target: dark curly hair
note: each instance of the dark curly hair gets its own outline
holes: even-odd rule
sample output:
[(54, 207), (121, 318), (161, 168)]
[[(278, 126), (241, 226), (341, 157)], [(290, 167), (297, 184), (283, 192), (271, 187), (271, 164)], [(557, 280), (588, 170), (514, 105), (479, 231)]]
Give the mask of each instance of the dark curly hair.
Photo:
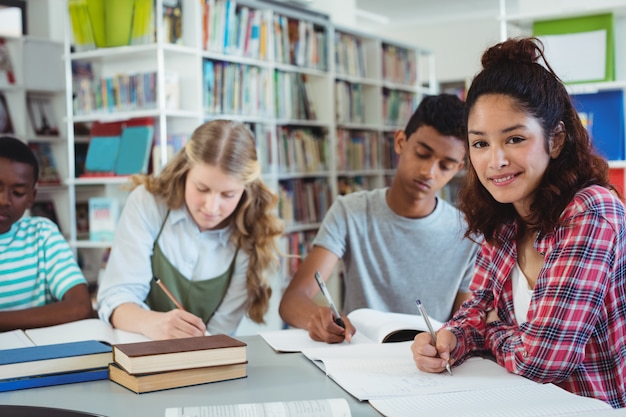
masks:
[[(558, 225), (560, 215), (579, 189), (595, 184), (613, 189), (609, 183), (607, 161), (598, 155), (564, 85), (545, 59), (543, 45), (538, 38), (517, 38), (507, 40), (489, 48), (482, 56), (482, 71), (476, 75), (467, 93), (465, 122), (479, 97), (493, 94), (508, 96), (518, 109), (537, 119), (542, 127), (547, 149), (550, 135), (561, 121), (565, 128), (565, 137), (562, 149), (557, 158), (551, 159), (536, 192), (535, 198), (530, 210), (530, 216), (524, 219), (526, 226), (546, 235)], [(467, 237), (477, 233), (482, 234), (489, 243), (498, 244), (497, 235), (502, 226), (517, 219), (518, 215), (512, 204), (497, 202), (480, 182), (470, 160), (465, 182), (459, 193), (459, 207), (464, 214), (468, 223)], [(524, 233), (523, 227), (517, 233)]]

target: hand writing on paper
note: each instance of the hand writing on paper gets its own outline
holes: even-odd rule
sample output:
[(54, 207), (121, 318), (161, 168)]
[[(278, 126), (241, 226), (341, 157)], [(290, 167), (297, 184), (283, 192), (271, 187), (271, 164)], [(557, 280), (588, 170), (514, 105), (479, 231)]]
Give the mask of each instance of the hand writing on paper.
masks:
[(433, 341), (431, 335), (427, 332), (423, 332), (416, 335), (411, 347), (415, 363), (418, 369), (425, 372), (438, 373), (445, 371), (448, 360), (450, 365), (454, 364), (454, 359), (450, 357), (450, 353), (456, 346), (457, 341), (455, 335), (447, 329), (442, 329), (437, 332), (437, 346), (433, 346)]
[(206, 327), (202, 319), (186, 311), (178, 309), (175, 309), (168, 312), (155, 312), (154, 318), (147, 323), (145, 334), (154, 339), (171, 339), (205, 335)]
[(308, 326), (307, 326), (311, 339), (328, 343), (340, 343), (344, 341), (350, 342), (356, 331), (354, 327), (346, 316), (341, 316), (346, 327), (343, 328), (335, 322), (335, 318), (332, 311), (329, 307), (324, 307), (320, 306), (315, 313), (309, 317)]

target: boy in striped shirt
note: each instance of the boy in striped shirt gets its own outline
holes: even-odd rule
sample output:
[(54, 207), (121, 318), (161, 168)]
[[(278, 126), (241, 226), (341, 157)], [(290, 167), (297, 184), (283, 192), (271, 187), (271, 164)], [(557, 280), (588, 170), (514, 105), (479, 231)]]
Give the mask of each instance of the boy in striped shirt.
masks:
[(0, 140), (0, 331), (43, 327), (93, 317), (94, 315), (85, 279), (74, 258), (72, 251), (57, 227), (52, 221), (41, 217), (23, 217), (26, 210), (30, 208), (36, 196), (39, 167), (35, 156), (27, 145), (14, 137), (2, 136)]

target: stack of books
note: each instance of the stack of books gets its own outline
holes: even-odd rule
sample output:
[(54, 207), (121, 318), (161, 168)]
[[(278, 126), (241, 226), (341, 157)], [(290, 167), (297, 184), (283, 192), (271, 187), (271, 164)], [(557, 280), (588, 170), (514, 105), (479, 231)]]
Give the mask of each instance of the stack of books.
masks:
[(38, 346), (30, 346), (7, 349), (0, 351), (0, 392), (88, 381), (107, 379), (107, 368), (112, 358), (112, 351), (109, 345), (93, 340)]
[(142, 393), (246, 377), (247, 373), (246, 368), (247, 360), (245, 343), (226, 335), (218, 334), (215, 335), (177, 339), (152, 341), (113, 345), (113, 362), (109, 366), (109, 379), (136, 393)]

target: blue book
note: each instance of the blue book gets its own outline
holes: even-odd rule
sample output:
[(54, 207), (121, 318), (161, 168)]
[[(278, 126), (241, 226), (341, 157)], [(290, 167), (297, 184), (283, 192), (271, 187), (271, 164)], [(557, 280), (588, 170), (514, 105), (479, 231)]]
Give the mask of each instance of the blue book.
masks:
[(95, 136), (90, 139), (85, 162), (85, 171), (92, 173), (111, 173), (114, 171), (120, 145), (120, 136)]
[(602, 156), (609, 160), (622, 160), (626, 159), (625, 138), (624, 104), (624, 93), (620, 90), (611, 90), (585, 94), (572, 94), (572, 100), (584, 123), (590, 133), (594, 146)]
[(138, 126), (128, 126), (123, 129), (115, 169), (116, 175), (123, 175), (146, 174), (148, 170), (148, 166), (153, 137), (153, 126), (149, 125), (142, 125)]
[(112, 360), (112, 346), (93, 340), (85, 341), (48, 345), (26, 347), (2, 350), (0, 356), (0, 379), (7, 379), (74, 371), (106, 367)]
[(24, 389), (41, 387), (68, 384), (74, 383), (108, 379), (108, 368), (96, 368), (79, 371), (37, 375), (17, 378), (13, 378), (0, 380), (0, 392), (12, 391)]

